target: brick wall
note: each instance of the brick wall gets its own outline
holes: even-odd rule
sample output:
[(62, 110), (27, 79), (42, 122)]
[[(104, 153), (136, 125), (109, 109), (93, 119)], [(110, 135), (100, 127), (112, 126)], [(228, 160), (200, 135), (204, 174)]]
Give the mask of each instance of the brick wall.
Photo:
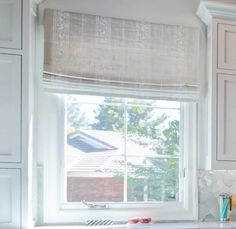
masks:
[(108, 177), (101, 178), (97, 178), (91, 177), (92, 178), (82, 177), (68, 177), (67, 180), (67, 200), (70, 202), (79, 202), (83, 200), (91, 202), (104, 202), (102, 201), (116, 202), (123, 201), (123, 179)]

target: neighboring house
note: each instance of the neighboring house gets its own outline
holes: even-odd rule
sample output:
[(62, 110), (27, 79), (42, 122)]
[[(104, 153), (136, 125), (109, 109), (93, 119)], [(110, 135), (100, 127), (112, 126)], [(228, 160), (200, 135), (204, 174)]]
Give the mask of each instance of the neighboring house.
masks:
[[(124, 171), (124, 167), (122, 163), (124, 159), (124, 137), (122, 133), (109, 131), (91, 130), (73, 132), (67, 136), (67, 142), (66, 163), (68, 195), (67, 193), (68, 201), (72, 201), (72, 202), (84, 200), (89, 201), (123, 201), (123, 180), (121, 175)], [(144, 156), (156, 154), (154, 152), (130, 140), (131, 141), (127, 141), (127, 150), (126, 154), (132, 158), (132, 163), (141, 164)]]

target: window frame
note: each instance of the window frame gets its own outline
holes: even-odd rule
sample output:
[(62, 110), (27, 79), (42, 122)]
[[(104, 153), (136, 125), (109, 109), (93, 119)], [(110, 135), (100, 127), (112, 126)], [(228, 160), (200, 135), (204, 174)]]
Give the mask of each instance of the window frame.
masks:
[[(44, 114), (47, 119), (47, 124), (42, 126), (41, 136), (44, 143), (43, 174), (40, 179), (43, 185), (40, 186), (38, 191), (43, 193), (41, 210), (38, 214), (42, 220), (42, 224), (60, 224), (64, 225), (81, 223), (91, 219), (111, 219), (117, 222), (127, 222), (127, 219), (136, 216), (150, 216), (153, 221), (180, 220), (195, 220), (198, 218), (197, 177), (197, 103), (182, 103), (181, 108), (181, 118), (184, 120), (182, 129), (185, 129), (184, 138), (184, 158), (182, 176), (186, 175), (183, 180), (184, 194), (182, 202), (142, 202), (115, 203), (109, 204), (109, 209), (89, 209), (84, 204), (72, 203), (64, 203), (66, 186), (61, 182), (65, 175), (61, 168), (64, 168), (63, 160), (60, 159), (64, 156), (64, 146), (63, 141), (57, 141), (66, 137), (64, 125), (60, 124), (65, 122), (65, 108), (63, 95), (52, 94), (48, 93), (43, 101), (45, 110)], [(184, 128), (186, 125), (190, 128)]]

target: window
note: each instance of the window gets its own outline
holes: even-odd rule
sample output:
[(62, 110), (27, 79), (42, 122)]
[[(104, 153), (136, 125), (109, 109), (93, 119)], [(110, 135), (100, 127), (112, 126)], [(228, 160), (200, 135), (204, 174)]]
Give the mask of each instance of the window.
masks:
[(44, 221), (48, 223), (74, 223), (83, 222), (87, 219), (111, 219), (117, 221), (125, 221), (130, 217), (142, 215), (151, 216), (153, 220), (190, 220), (197, 218), (196, 165), (196, 104), (192, 102), (186, 102), (159, 100), (76, 95), (66, 95), (48, 94), (46, 110), (47, 122), (44, 133), (45, 144), (44, 163), (44, 212)]
[(83, 201), (92, 202), (146, 202), (169, 201), (179, 201), (182, 184), (181, 170), (183, 170), (180, 140), (181, 117), (180, 112), (181, 103), (179, 102), (144, 100), (138, 99), (128, 99), (109, 97), (81, 96), (72, 96), (70, 95), (66, 97), (66, 118), (67, 141), (65, 152), (67, 189), (67, 202), (79, 202)]
[[(98, 16), (58, 10), (46, 9), (39, 22), (44, 22), (39, 31), (39, 38), (44, 46), (44, 60), (39, 61), (38, 66), (42, 66), (42, 84), (39, 91), (39, 134), (38, 149), (40, 181), (43, 195), (39, 199), (39, 215), (44, 223), (59, 224), (75, 224), (84, 222), (88, 219), (109, 219), (126, 222), (128, 218), (136, 216), (148, 216), (155, 220), (197, 220), (197, 195), (196, 164), (197, 136), (197, 102), (199, 98), (199, 75), (197, 70), (199, 61), (199, 29), (188, 27), (167, 25)], [(49, 94), (42, 93), (41, 87)], [(40, 32), (44, 28), (44, 37)]]

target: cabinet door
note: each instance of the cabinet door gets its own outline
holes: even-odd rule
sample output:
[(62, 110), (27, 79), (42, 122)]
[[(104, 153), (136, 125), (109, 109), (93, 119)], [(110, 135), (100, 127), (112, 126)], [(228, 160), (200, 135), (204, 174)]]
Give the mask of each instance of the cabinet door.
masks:
[(230, 161), (236, 161), (236, 75), (218, 75), (218, 114), (217, 137), (218, 135), (217, 144), (218, 144), (217, 149), (217, 160)]
[(1, 110), (0, 115), (0, 162), (19, 162), (21, 154), (21, 58), (20, 56), (0, 54), (0, 106)]
[(20, 170), (16, 169), (0, 169), (0, 223), (0, 228), (3, 229), (20, 229), (21, 224), (20, 222), (21, 210), (20, 208), (21, 204), (20, 187), (21, 189), (20, 178)]
[(222, 24), (218, 24), (218, 68), (224, 69), (235, 70), (236, 70), (236, 25), (230, 25)]
[(0, 47), (5, 48), (10, 48), (21, 49), (21, 36), (22, 24), (21, 26), (22, 20), (21, 21), (22, 13), (22, 0), (0, 0)]

